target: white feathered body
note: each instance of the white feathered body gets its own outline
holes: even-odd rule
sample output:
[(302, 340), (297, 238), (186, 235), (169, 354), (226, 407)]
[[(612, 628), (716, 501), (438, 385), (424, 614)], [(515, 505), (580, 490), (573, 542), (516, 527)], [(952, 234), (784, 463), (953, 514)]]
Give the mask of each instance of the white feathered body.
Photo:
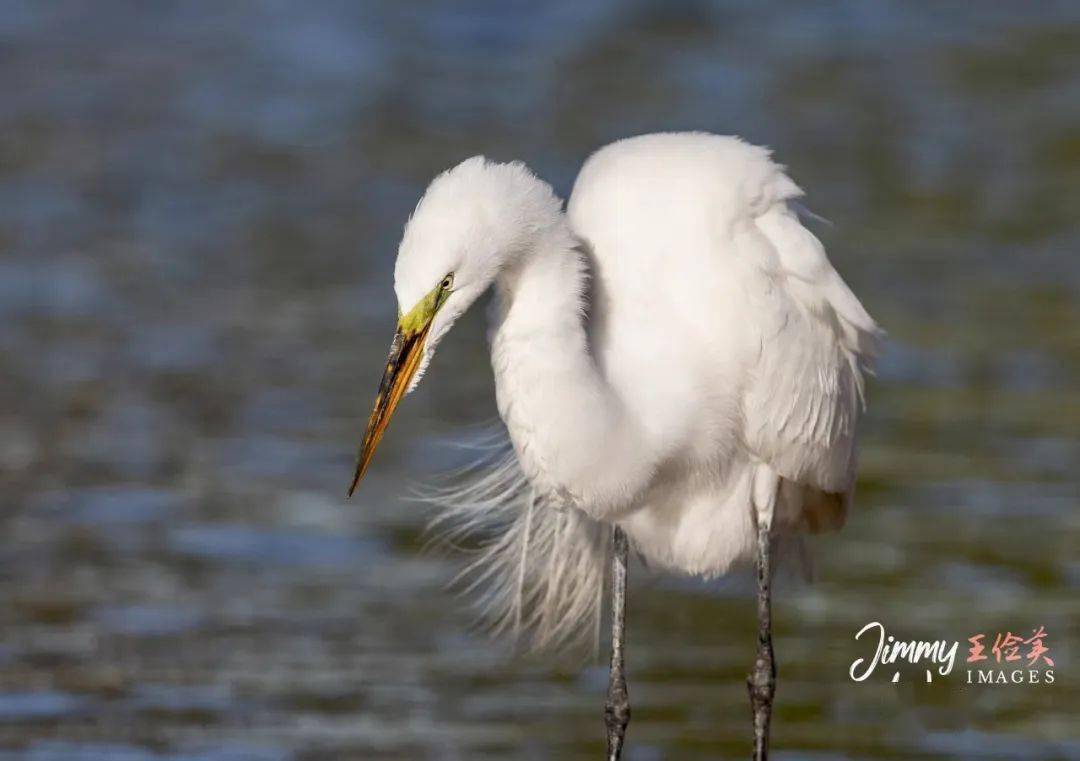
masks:
[[(802, 193), (765, 151), (733, 138), (704, 135), (655, 135), (619, 142), (597, 153), (581, 171), (567, 208), (572, 229), (588, 244), (594, 264), (590, 323), (592, 348), (603, 373), (642, 425), (653, 449), (665, 453), (647, 490), (619, 522), (646, 558), (692, 573), (715, 574), (752, 552), (754, 533), (751, 489), (754, 472), (764, 464), (789, 482), (827, 493), (850, 495), (855, 475), (855, 425), (862, 407), (863, 371), (872, 353), (877, 327), (828, 261), (820, 243), (801, 223), (788, 203)], [(804, 489), (784, 488), (777, 509), (778, 528), (796, 528), (802, 519)]]
[[(752, 490), (755, 473), (764, 466), (787, 481), (777, 506), (777, 529), (798, 528), (806, 502), (819, 506), (823, 495), (838, 495), (831, 510), (841, 513), (854, 481), (855, 427), (862, 406), (863, 372), (872, 355), (877, 328), (829, 263), (820, 243), (800, 222), (789, 202), (802, 193), (765, 151), (733, 138), (706, 135), (662, 134), (620, 141), (597, 152), (582, 169), (567, 208), (570, 228), (583, 244), (581, 253), (559, 242), (529, 259), (503, 284), (507, 309), (499, 317), (493, 343), (500, 409), (528, 476), (543, 488), (568, 491), (567, 500), (596, 519), (619, 522), (646, 559), (691, 573), (714, 575), (751, 553), (754, 537)], [(539, 441), (550, 433), (558, 446)], [(575, 494), (574, 481), (590, 484)]]
[(878, 341), (879, 329), (828, 261), (820, 243), (801, 223), (791, 203), (802, 193), (765, 151), (735, 138), (696, 133), (671, 133), (625, 139), (595, 153), (581, 170), (564, 215), (497, 276), (498, 302), (491, 338), (499, 410), (508, 430), (528, 494), (511, 507), (500, 487), (473, 501), (472, 508), (503, 513), (508, 530), (485, 558), (502, 600), (503, 623), (540, 625), (543, 639), (556, 639), (576, 620), (597, 614), (609, 523), (622, 525), (637, 551), (654, 564), (706, 577), (722, 573), (735, 561), (753, 556), (756, 497), (766, 483), (779, 483), (773, 523), (777, 532), (838, 527), (854, 490), (857, 422), (863, 408), (863, 387)]

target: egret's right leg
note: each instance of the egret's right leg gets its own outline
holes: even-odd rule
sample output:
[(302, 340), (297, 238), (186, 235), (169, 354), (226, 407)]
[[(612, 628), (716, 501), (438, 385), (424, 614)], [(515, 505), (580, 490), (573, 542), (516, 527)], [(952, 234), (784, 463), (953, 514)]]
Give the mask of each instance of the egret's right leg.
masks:
[(608, 742), (608, 761), (619, 761), (630, 716), (630, 710), (624, 660), (625, 614), (628, 560), (628, 540), (622, 529), (616, 526), (613, 531), (613, 547), (611, 572), (612, 600), (612, 647), (609, 684), (605, 706), (605, 718)]
[(771, 530), (781, 481), (778, 476), (769, 466), (760, 465), (755, 474), (752, 493), (756, 527), (758, 643), (754, 667), (747, 681), (753, 715), (754, 733), (754, 761), (766, 761), (768, 755), (770, 726), (776, 683), (776, 669), (771, 636), (771, 569), (770, 565), (771, 543)]

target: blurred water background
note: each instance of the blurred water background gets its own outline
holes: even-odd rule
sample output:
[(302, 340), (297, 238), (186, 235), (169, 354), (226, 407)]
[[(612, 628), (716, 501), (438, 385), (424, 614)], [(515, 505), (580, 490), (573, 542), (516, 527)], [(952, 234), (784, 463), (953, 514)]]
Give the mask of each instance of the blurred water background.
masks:
[[(358, 499), (342, 499), (395, 319), (391, 266), (402, 224), (431, 175), (471, 154), (523, 159), (565, 194), (587, 153), (614, 138), (657, 129), (707, 128), (772, 145), (830, 226), (818, 226), (836, 265), (892, 337), (871, 394), (857, 507), (843, 533), (815, 540), (816, 584), (784, 583), (775, 608), (781, 678), (774, 737), (777, 759), (1080, 759), (1080, 488), (1080, 5), (1074, 2), (548, 2), (44, 2), (6, 0), (0, 9), (0, 443), (0, 760), (275, 761), (290, 759), (596, 759), (602, 754), (603, 661), (523, 657), (475, 632), (469, 611), (446, 588), (459, 560), (421, 552), (424, 511), (400, 499), (410, 483), (460, 463), (461, 454), (440, 443), (495, 415), (481, 309), (446, 340), (424, 385), (404, 406)], [(754, 616), (746, 580), (701, 584), (635, 570), (630, 614), (631, 760), (745, 758), (750, 742), (744, 675), (752, 661)], [(900, 636), (951, 639), (1045, 625), (1058, 676), (1055, 685), (966, 686), (962, 671), (925, 685), (918, 670), (851, 683), (855, 630), (875, 619)]]

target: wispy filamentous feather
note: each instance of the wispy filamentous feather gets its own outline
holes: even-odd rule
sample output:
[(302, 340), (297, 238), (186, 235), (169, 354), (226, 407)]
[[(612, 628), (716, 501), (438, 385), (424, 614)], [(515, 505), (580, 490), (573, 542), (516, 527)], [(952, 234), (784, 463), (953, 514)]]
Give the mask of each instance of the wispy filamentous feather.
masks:
[(497, 435), (487, 434), (485, 442), (468, 446), (482, 452), (478, 462), (447, 478), (444, 485), (425, 487), (417, 498), (438, 508), (430, 528), (433, 541), (466, 553), (469, 562), (457, 578), (468, 594), (474, 594), (481, 618), (495, 634), (509, 634), (535, 650), (584, 644), (598, 635), (611, 531), (579, 510), (536, 492), (523, 474), (504, 430)]

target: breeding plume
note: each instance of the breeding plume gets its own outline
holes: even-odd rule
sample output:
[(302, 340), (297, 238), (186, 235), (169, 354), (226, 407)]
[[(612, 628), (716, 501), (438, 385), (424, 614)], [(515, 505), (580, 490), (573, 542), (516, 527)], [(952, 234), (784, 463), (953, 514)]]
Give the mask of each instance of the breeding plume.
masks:
[(583, 166), (567, 205), (523, 165), (472, 158), (434, 178), (406, 226), (394, 270), (399, 322), (349, 493), (357, 487), (400, 399), (419, 382), (445, 333), (481, 294), (493, 287), (497, 295), (490, 340), (498, 408), (509, 439), (505, 456), (471, 483), (437, 494), (446, 526), (484, 532), (488, 539), (473, 567), (497, 625), (531, 635), (539, 646), (561, 642), (596, 627), (610, 578), (613, 639), (611, 679), (606, 707), (610, 758), (618, 758), (630, 713), (622, 660), (628, 547), (654, 566), (711, 578), (741, 560), (757, 560), (759, 641), (749, 685), (757, 758), (765, 758), (775, 679), (770, 622), (770, 558), (773, 541), (782, 535), (840, 527), (851, 504), (856, 468), (856, 427), (864, 405), (864, 384), (880, 335), (875, 323), (829, 262), (819, 240), (801, 224), (795, 204), (802, 192), (765, 150), (734, 138), (701, 133), (669, 133), (623, 139), (596, 152)]

